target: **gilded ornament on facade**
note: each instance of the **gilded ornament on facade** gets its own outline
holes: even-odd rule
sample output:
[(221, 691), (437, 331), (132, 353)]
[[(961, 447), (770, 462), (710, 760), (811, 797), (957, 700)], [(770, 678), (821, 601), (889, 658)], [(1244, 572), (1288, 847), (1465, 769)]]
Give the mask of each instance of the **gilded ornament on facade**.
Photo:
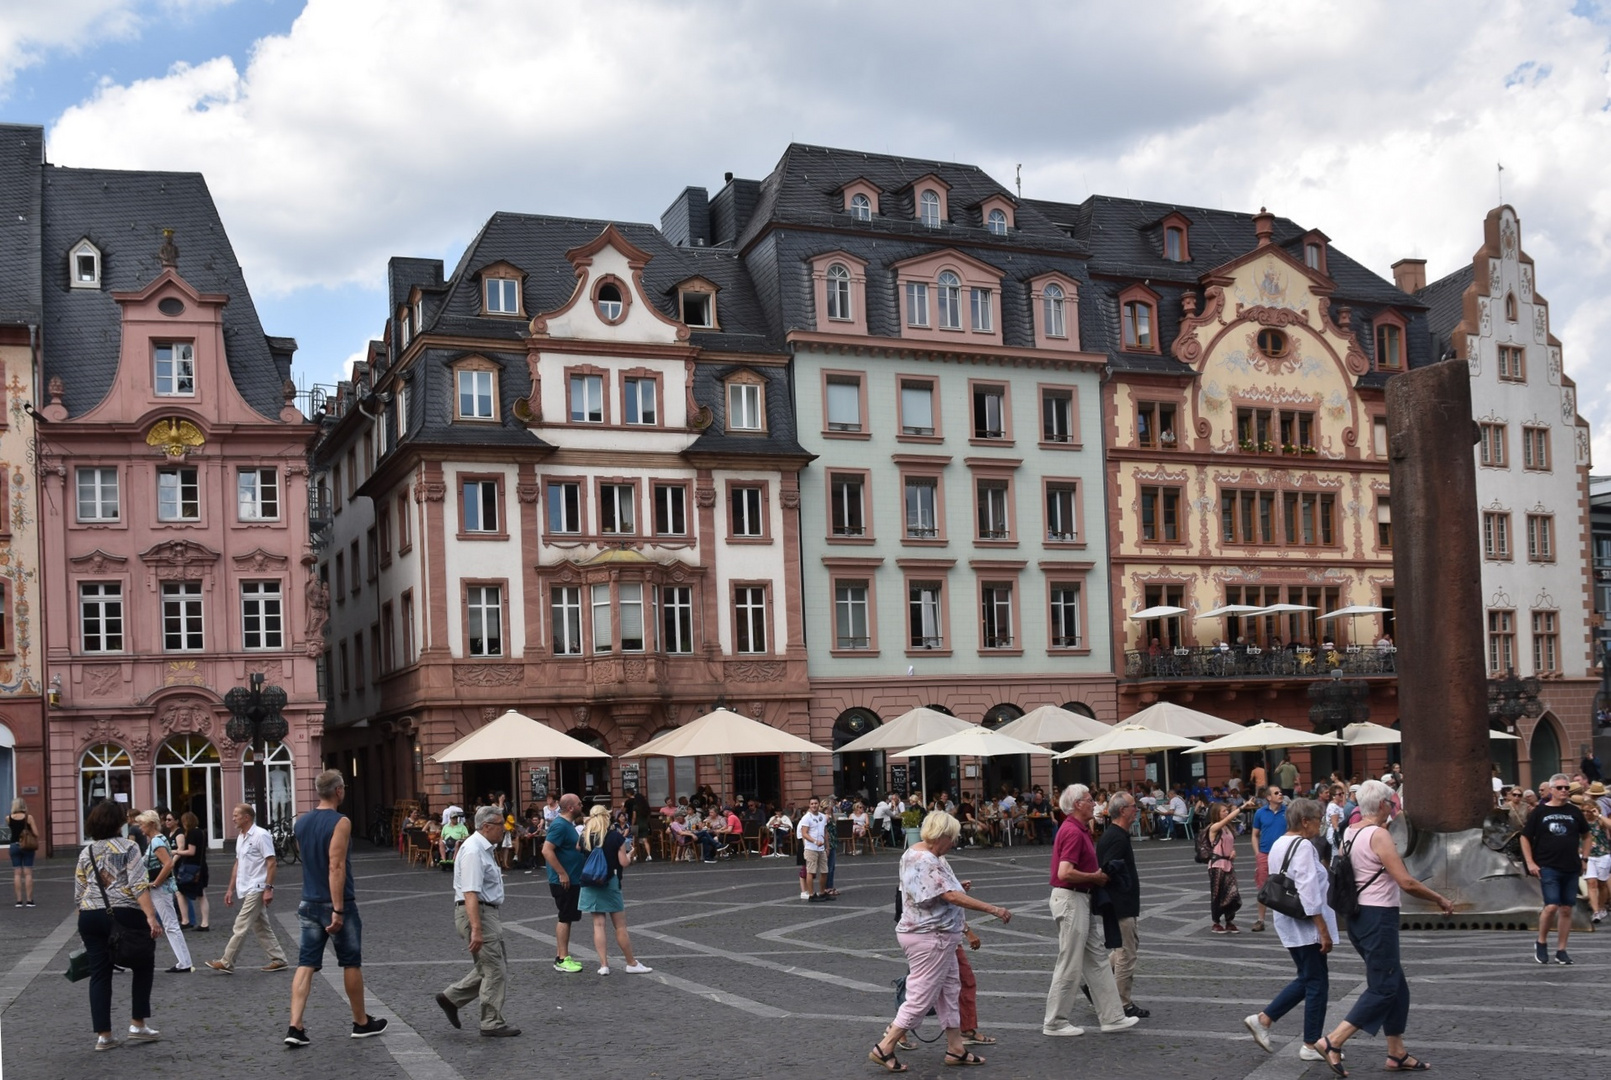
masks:
[(158, 421), (147, 433), (145, 442), (149, 445), (161, 449), (165, 455), (171, 459), (184, 457), (191, 450), (201, 447), (205, 442), (205, 436), (195, 424), (187, 420), (171, 417), (166, 420)]

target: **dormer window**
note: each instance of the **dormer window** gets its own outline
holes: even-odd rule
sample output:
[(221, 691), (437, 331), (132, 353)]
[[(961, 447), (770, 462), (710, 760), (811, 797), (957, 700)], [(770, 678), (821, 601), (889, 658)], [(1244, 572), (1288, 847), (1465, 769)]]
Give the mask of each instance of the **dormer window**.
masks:
[(615, 325), (623, 320), (626, 308), (625, 296), (620, 285), (613, 280), (606, 280), (596, 287), (594, 299), (596, 310), (602, 320), (608, 324)]
[(519, 315), (519, 282), (512, 278), (490, 277), (484, 281), (485, 297), (485, 309), (488, 314)]
[(866, 222), (871, 221), (872, 211), (870, 199), (864, 194), (857, 193), (852, 196), (849, 203), (849, 212), (854, 220)]
[(1312, 269), (1322, 270), (1322, 245), (1313, 241), (1304, 243), (1304, 257), (1305, 265)]
[(961, 329), (960, 300), (960, 281), (956, 274), (946, 270), (937, 276), (937, 304), (940, 329)]
[(1123, 344), (1126, 349), (1151, 350), (1155, 348), (1153, 324), (1154, 320), (1154, 307), (1146, 301), (1135, 300), (1124, 303), (1122, 307), (1122, 322)]
[(1008, 232), (1007, 214), (1002, 210), (998, 208), (989, 211), (986, 222), (986, 227), (991, 234), (1004, 237)]
[(410, 313), (405, 308), (402, 314), (400, 324), (400, 336), (401, 348), (406, 349), (410, 343), (412, 338)]
[(70, 267), (69, 284), (71, 288), (99, 289), (101, 282), (101, 255), (99, 249), (86, 239), (81, 241), (72, 250), (69, 257)]
[(154, 346), (154, 381), (155, 393), (159, 396), (195, 396), (195, 375), (193, 347), (190, 343), (159, 343)]
[(1165, 257), (1168, 261), (1179, 262), (1185, 261), (1185, 230), (1177, 226), (1170, 226), (1165, 229), (1164, 236), (1164, 249)]
[(424, 327), (423, 310), (423, 297), (418, 297), (414, 300), (413, 307), (413, 321), (416, 333), (423, 332)]
[(467, 362), (455, 372), (457, 420), (492, 420), (497, 418), (497, 384), (496, 371), (490, 362), (478, 359)]
[(827, 316), (830, 320), (849, 321), (853, 319), (851, 284), (851, 273), (844, 264), (834, 263), (828, 268), (826, 276), (826, 300)]
[(1376, 326), (1376, 356), (1378, 370), (1399, 370), (1403, 367), (1402, 330), (1397, 324), (1383, 323)]
[(940, 197), (933, 189), (926, 189), (921, 192), (919, 199), (919, 219), (924, 226), (931, 228), (940, 228)]
[(734, 380), (727, 385), (727, 430), (763, 432), (765, 426), (763, 418), (764, 390), (760, 382), (751, 380), (739, 381)]
[(1058, 284), (1049, 284), (1042, 290), (1042, 318), (1045, 336), (1052, 338), (1066, 338), (1065, 307), (1065, 292)]
[(715, 286), (703, 279), (693, 279), (679, 286), (678, 292), (681, 321), (691, 329), (718, 329)]

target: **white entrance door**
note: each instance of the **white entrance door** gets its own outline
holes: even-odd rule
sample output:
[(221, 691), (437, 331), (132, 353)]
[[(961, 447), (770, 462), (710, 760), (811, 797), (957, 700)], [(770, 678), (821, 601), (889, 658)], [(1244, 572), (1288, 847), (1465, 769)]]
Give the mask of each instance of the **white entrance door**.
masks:
[(216, 747), (204, 737), (192, 734), (173, 736), (160, 747), (156, 756), (154, 772), (156, 802), (170, 809), (176, 816), (186, 811), (196, 814), (207, 834), (210, 848), (221, 848), (224, 837), (224, 799), (222, 791), (220, 758)]

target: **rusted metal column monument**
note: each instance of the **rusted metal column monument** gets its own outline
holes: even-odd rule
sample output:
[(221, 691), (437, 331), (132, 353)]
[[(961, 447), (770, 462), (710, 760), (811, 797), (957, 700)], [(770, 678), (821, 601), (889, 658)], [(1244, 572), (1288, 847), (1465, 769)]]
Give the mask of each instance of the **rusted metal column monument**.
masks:
[(1406, 921), (1467, 927), (1534, 925), (1541, 900), (1539, 887), (1507, 857), (1482, 846), (1482, 823), (1492, 808), (1486, 659), (1474, 455), (1475, 432), (1467, 364), (1452, 360), (1393, 376), (1386, 388), (1394, 530), (1394, 586), (1407, 836), (1399, 836), (1408, 870), (1457, 903), (1455, 919), (1431, 918), (1432, 906), (1406, 895), (1402, 903)]

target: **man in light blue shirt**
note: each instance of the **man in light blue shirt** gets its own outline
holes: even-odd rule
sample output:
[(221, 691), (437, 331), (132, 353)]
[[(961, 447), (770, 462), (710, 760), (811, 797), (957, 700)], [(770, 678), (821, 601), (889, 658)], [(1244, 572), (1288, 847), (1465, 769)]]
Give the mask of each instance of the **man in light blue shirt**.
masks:
[(504, 898), (504, 884), (495, 854), (503, 836), (504, 815), (497, 806), (483, 806), (475, 812), (475, 830), (460, 846), (453, 866), (454, 916), (458, 934), (465, 939), (475, 964), (470, 972), (435, 997), (453, 1027), (460, 1028), (459, 1009), (480, 997), (480, 1034), (486, 1037), (508, 1037), (518, 1035), (520, 1030), (507, 1024), (502, 1014), (506, 991), (507, 957), (501, 929), (500, 909)]
[[(1255, 812), (1251, 831), (1254, 844), (1256, 865), (1255, 888), (1260, 890), (1269, 876), (1269, 854), (1275, 842), (1286, 834), (1287, 824), (1284, 803), (1284, 795), (1280, 787), (1272, 785), (1267, 788), (1267, 805)], [(1256, 932), (1265, 930), (1266, 907), (1260, 902), (1258, 919), (1250, 929)]]

